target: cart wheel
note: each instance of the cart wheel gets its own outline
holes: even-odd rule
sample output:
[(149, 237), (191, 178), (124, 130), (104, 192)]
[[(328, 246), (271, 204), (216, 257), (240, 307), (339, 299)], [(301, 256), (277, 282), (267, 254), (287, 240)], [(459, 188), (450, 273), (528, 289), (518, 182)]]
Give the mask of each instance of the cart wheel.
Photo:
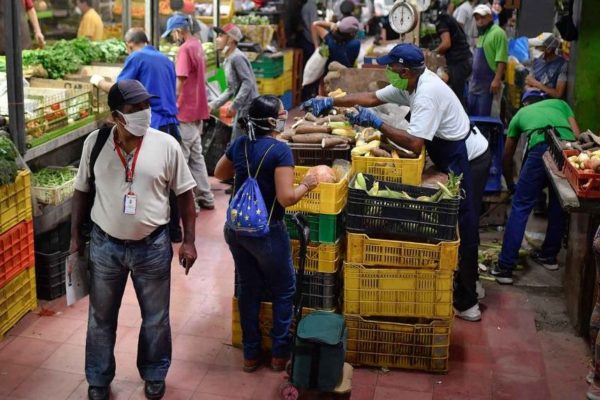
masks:
[(281, 399), (284, 400), (297, 400), (299, 397), (299, 392), (297, 388), (292, 384), (289, 382), (285, 382), (287, 383), (282, 384), (280, 389), (281, 395)]
[(285, 367), (285, 370), (288, 376), (291, 378), (291, 372), (292, 367), (291, 360), (288, 360)]

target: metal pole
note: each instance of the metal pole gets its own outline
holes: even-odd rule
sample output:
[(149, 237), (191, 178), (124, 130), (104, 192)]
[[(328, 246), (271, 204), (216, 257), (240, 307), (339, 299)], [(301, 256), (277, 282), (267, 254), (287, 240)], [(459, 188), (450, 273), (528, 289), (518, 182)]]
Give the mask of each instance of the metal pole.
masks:
[(123, 0), (122, 3), (122, 26), (123, 34), (125, 34), (131, 27), (131, 0)]
[(213, 24), (215, 27), (219, 27), (220, 25), (220, 0), (213, 0)]
[(158, 48), (160, 40), (160, 28), (159, 9), (159, 5), (158, 0), (151, 0), (145, 2), (145, 30), (149, 36), (150, 43), (157, 48)]
[(20, 23), (23, 13), (20, 1), (4, 1), (4, 19), (3, 23), (4, 27), (6, 62), (6, 70), (8, 97), (9, 119), (9, 126), (12, 140), (21, 154), (25, 154), (26, 148), (24, 109), (23, 77), (22, 68), (22, 53), (20, 35)]

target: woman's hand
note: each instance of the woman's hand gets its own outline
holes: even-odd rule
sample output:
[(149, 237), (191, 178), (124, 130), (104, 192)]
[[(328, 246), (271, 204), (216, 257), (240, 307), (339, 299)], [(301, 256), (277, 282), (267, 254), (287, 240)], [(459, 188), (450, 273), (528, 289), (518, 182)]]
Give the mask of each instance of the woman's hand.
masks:
[(301, 185), (305, 185), (308, 189), (310, 191), (317, 187), (318, 183), (317, 176), (313, 174), (306, 174), (301, 184)]

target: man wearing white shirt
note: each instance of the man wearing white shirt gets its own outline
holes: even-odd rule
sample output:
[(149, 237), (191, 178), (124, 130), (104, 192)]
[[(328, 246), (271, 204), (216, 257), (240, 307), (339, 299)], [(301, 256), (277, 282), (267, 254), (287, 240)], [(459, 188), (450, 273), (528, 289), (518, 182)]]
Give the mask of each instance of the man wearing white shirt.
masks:
[[(465, 194), (460, 203), (459, 216), (459, 227), (461, 242), (459, 251), (461, 260), (455, 286), (454, 305), (460, 318), (471, 321), (477, 321), (481, 319), (476, 290), (477, 271), (478, 221), (474, 198), (482, 196), (481, 180), (485, 183), (489, 169), (489, 155), (487, 139), (471, 129), (469, 119), (456, 95), (437, 75), (425, 68), (423, 52), (413, 44), (401, 44), (394, 47), (388, 55), (377, 59), (378, 64), (388, 66), (386, 73), (391, 84), (377, 92), (353, 94), (338, 98), (311, 99), (303, 104), (303, 109), (311, 109), (316, 116), (335, 106), (348, 107), (359, 105), (357, 114), (349, 116), (353, 124), (373, 127), (381, 131), (384, 136), (397, 144), (418, 154), (425, 147), (431, 159), (441, 171), (464, 175), (461, 186)], [(410, 106), (411, 112), (410, 124), (406, 131), (384, 123), (374, 112), (362, 107), (374, 107), (386, 103)], [(479, 181), (474, 181), (474, 174)], [(477, 192), (481, 186), (481, 194)]]
[(464, 31), (471, 49), (475, 49), (477, 38), (477, 29), (473, 15), (473, 4), (475, 4), (477, 0), (466, 0), (453, 12), (453, 16), (461, 26)]

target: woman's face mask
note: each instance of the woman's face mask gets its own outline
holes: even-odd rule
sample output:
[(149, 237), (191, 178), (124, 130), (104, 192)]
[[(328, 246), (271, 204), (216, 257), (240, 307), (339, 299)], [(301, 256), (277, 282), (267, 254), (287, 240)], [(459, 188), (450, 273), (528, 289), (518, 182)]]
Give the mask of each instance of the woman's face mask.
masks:
[(123, 126), (130, 133), (135, 136), (139, 137), (143, 137), (147, 132), (150, 126), (151, 118), (151, 108), (147, 108), (133, 113), (124, 114), (118, 111), (126, 122)]
[(387, 67), (385, 71), (386, 76), (388, 79), (391, 85), (396, 88), (402, 90), (407, 90), (408, 86), (408, 79), (402, 78), (398, 73), (394, 72), (391, 68)]

